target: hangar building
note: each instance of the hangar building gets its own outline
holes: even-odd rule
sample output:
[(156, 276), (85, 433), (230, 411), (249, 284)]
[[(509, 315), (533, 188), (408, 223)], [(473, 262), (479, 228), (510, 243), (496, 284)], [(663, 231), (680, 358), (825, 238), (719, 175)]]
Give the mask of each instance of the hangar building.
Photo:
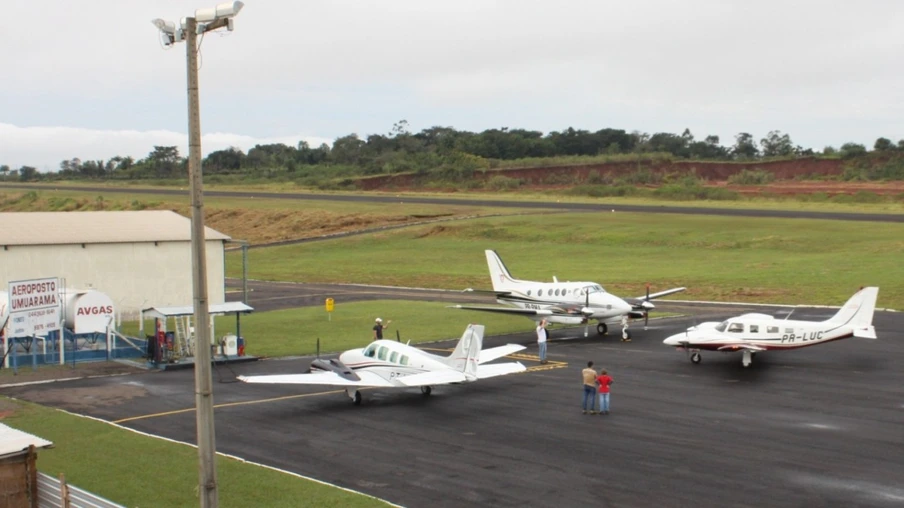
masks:
[[(141, 308), (191, 305), (193, 300), (191, 249), (191, 220), (167, 209), (147, 211), (33, 212), (0, 213), (0, 290), (6, 290), (9, 281), (54, 277), (60, 277), (62, 287), (79, 289), (96, 289), (109, 296), (124, 319), (136, 319)], [(206, 243), (208, 294), (211, 305), (225, 302), (225, 245), (231, 237), (206, 227)]]

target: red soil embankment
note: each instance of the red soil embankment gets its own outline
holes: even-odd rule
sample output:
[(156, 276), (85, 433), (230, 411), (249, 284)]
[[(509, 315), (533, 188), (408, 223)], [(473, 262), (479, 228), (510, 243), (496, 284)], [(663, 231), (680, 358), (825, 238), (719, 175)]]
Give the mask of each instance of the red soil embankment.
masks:
[[(579, 165), (504, 169), (476, 172), (474, 179), (487, 180), (495, 176), (503, 176), (522, 180), (525, 184), (534, 185), (549, 183), (558, 179), (566, 178), (575, 183), (589, 180), (591, 176), (595, 177), (606, 176), (617, 177), (646, 170), (656, 174), (695, 174), (699, 177), (711, 181), (723, 181), (744, 170), (764, 170), (774, 174), (776, 180), (790, 180), (800, 177), (838, 175), (842, 173), (842, 161), (838, 159), (801, 158), (792, 160), (739, 162), (663, 161), (646, 160), (648, 161), (614, 162)], [(388, 187), (417, 187), (420, 179), (418, 175), (404, 174), (406, 175), (380, 175), (359, 180), (359, 185), (365, 190), (376, 190)]]

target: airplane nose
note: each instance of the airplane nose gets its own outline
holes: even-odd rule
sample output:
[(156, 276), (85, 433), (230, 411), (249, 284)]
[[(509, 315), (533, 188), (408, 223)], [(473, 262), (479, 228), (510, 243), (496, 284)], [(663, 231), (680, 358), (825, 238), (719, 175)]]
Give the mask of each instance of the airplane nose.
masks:
[(624, 300), (619, 299), (614, 305), (613, 303), (613, 308), (618, 310), (621, 313), (628, 313), (632, 311), (633, 307)]
[(663, 340), (664, 345), (669, 345), (674, 346), (678, 345), (679, 339), (677, 335), (672, 335), (674, 336), (670, 336)]

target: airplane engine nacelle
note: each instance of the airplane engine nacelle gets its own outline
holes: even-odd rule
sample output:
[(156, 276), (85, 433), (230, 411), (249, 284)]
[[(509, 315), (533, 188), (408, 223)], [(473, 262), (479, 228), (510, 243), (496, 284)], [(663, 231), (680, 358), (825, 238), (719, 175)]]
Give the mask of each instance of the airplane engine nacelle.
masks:
[(547, 321), (551, 323), (560, 324), (581, 324), (586, 322), (586, 318), (582, 316), (546, 316)]
[(314, 359), (311, 364), (311, 370), (319, 370), (323, 371), (334, 372), (342, 377), (351, 381), (359, 381), (360, 377), (356, 374), (348, 367), (340, 361), (336, 359), (325, 360), (319, 359)]

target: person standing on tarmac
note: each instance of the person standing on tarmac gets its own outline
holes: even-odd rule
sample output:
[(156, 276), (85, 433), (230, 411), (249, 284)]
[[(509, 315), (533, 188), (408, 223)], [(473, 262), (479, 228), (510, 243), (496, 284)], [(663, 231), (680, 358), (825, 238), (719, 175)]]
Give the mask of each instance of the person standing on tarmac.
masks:
[(595, 407), (597, 398), (596, 393), (596, 383), (597, 373), (595, 369), (593, 369), (593, 361), (588, 361), (587, 368), (582, 370), (583, 386), (583, 400), (582, 404), (583, 414), (597, 414), (598, 412)]

